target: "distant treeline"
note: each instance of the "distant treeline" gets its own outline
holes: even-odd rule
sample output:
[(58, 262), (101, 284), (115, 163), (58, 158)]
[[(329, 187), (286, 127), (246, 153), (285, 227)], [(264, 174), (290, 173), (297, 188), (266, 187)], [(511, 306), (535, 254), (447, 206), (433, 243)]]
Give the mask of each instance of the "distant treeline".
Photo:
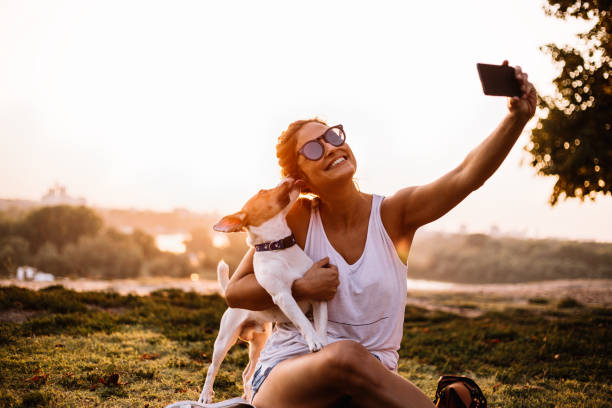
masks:
[(408, 261), (408, 274), (409, 278), (468, 283), (511, 283), (560, 279), (612, 279), (612, 244), (604, 243), (569, 241), (546, 239), (524, 239), (505, 237), (495, 237), (483, 234), (448, 234), (430, 233), (417, 234)]
[[(0, 212), (0, 276), (14, 276), (18, 266), (29, 265), (60, 277), (83, 277), (101, 279), (128, 278), (152, 276), (186, 277), (193, 273), (203, 274), (206, 278), (214, 278), (213, 268), (222, 257), (235, 268), (246, 251), (243, 234), (234, 234), (230, 239), (230, 245), (224, 248), (217, 248), (213, 245), (209, 227), (201, 226), (200, 222), (193, 222), (192, 238), (184, 243), (189, 251), (183, 255), (160, 251), (157, 247), (153, 236), (138, 228), (129, 233), (122, 233), (116, 228), (107, 226), (97, 212), (88, 207), (54, 206), (40, 207), (24, 212)], [(187, 226), (185, 216), (182, 216), (181, 226)]]
[[(87, 207), (55, 206), (30, 208), (22, 211), (0, 211), (0, 276), (14, 276), (16, 268), (21, 265), (30, 265), (57, 276), (105, 279), (155, 276), (186, 277), (195, 272), (204, 278), (217, 279), (214, 270), (219, 259), (225, 259), (234, 271), (247, 250), (244, 233), (227, 234), (228, 245), (215, 247), (212, 226), (218, 217), (214, 215), (197, 214), (182, 210), (164, 213), (135, 210), (94, 210)], [(419, 231), (412, 246), (408, 263), (408, 277), (413, 278), (468, 283), (511, 283), (544, 280), (581, 278), (590, 279), (612, 278), (612, 244), (544, 239), (539, 240), (492, 236), (481, 234), (448, 234)], [(184, 255), (159, 251), (151, 233), (166, 233), (170, 232), (190, 232), (190, 238), (184, 242), (187, 250)], [(130, 234), (119, 231), (127, 226)]]

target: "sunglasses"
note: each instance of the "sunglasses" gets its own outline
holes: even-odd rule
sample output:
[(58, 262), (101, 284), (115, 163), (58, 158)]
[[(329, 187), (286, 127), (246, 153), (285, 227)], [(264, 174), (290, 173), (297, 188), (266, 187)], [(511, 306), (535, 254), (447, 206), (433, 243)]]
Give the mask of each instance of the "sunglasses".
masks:
[(343, 145), (345, 142), (346, 137), (342, 125), (336, 125), (326, 130), (324, 134), (306, 143), (299, 149), (298, 153), (303, 155), (307, 159), (314, 161), (321, 159), (323, 157), (325, 149), (321, 139), (333, 146), (337, 147)]

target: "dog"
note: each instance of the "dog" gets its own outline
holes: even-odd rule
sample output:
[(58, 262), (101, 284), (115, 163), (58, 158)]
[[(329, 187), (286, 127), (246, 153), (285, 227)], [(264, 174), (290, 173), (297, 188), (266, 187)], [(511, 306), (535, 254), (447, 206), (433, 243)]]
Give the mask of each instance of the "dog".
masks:
[[(249, 363), (243, 373), (244, 398), (250, 400), (252, 396), (248, 384), (254, 370), (261, 351), (272, 329), (272, 322), (292, 322), (299, 330), (306, 341), (311, 352), (316, 352), (327, 344), (327, 303), (304, 300), (296, 302), (291, 292), (293, 282), (302, 277), (311, 266), (313, 262), (296, 243), (286, 220), (286, 215), (299, 196), (300, 190), (293, 179), (285, 178), (273, 189), (261, 190), (247, 202), (239, 212), (224, 217), (213, 227), (216, 231), (227, 232), (236, 232), (246, 230), (248, 234), (247, 243), (256, 249), (253, 259), (254, 274), (258, 282), (272, 297), (275, 307), (262, 311), (252, 311), (234, 308), (228, 308), (222, 317), (219, 332), (214, 345), (213, 356), (200, 397), (198, 401), (202, 403), (210, 403), (214, 394), (213, 384), (220, 365), (226, 354), (239, 338), (249, 342)], [(219, 282), (225, 292), (229, 278), (229, 269), (224, 262), (220, 262), (217, 269)], [(314, 326), (305, 315), (312, 307)]]

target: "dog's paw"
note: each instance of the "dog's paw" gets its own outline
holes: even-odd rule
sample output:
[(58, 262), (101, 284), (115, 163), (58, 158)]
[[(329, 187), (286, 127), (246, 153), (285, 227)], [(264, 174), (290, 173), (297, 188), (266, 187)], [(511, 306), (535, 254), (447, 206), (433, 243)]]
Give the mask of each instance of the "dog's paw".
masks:
[(213, 402), (214, 391), (210, 390), (211, 391), (203, 390), (198, 400), (198, 403), (205, 404), (209, 404)]
[(308, 345), (311, 352), (316, 352), (322, 349), (323, 348), (323, 344), (319, 342), (314, 342)]
[(311, 352), (316, 352), (320, 350), (326, 345), (326, 341), (324, 341), (318, 336), (312, 336), (314, 337), (309, 340), (311, 341), (307, 341), (308, 346)]

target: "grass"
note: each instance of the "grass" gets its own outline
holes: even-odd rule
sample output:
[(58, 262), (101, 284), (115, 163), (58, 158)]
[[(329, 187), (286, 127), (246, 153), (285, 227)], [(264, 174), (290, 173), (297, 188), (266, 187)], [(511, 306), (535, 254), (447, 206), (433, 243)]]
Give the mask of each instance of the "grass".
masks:
[[(148, 296), (124, 296), (103, 292), (76, 292), (55, 286), (37, 292), (14, 287), (0, 288), (0, 406), (31, 407), (39, 406), (162, 407), (169, 403), (184, 399), (197, 399), (203, 384), (220, 317), (226, 306), (223, 298), (171, 290), (157, 291)], [(495, 308), (486, 309), (487, 299), (459, 303), (465, 309), (483, 309), (480, 317), (472, 318), (407, 306), (400, 357), (399, 372), (433, 397), (438, 376), (445, 373), (466, 374), (476, 379), (493, 407), (609, 407), (612, 374), (609, 350), (611, 310), (584, 306), (566, 301), (560, 304), (539, 299), (525, 306), (501, 308), (498, 301)], [(215, 384), (216, 398), (222, 399), (241, 395), (241, 373), (248, 360), (246, 344), (234, 346), (224, 362)]]

